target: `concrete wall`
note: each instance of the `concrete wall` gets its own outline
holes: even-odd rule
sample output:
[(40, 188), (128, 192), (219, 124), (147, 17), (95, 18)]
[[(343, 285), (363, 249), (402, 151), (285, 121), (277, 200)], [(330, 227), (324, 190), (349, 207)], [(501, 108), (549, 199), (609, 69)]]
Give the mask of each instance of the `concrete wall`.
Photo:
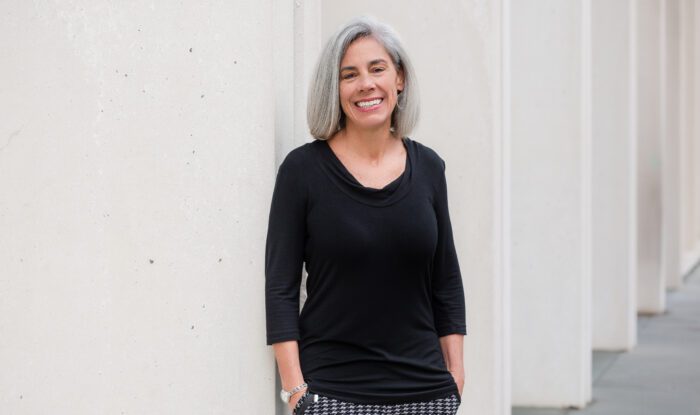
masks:
[(592, 35), (592, 209), (592, 347), (601, 350), (628, 350), (636, 344), (636, 260), (637, 230), (636, 215), (636, 130), (635, 125), (636, 63), (632, 52), (635, 36), (633, 17), (634, 0), (593, 0), (591, 13)]
[[(301, 2), (292, 2), (284, 0), (273, 0), (274, 57), (273, 55), (275, 102), (275, 141), (277, 166), (281, 163), (289, 151), (310, 140), (306, 119), (307, 90), (313, 69), (321, 47), (321, 26), (320, 22), (321, 6), (320, 0), (308, 0)], [(275, 413), (281, 415), (289, 413), (288, 406), (277, 397), (282, 384), (276, 364), (274, 390), (267, 390), (263, 396), (275, 402)], [(306, 299), (306, 272), (303, 273), (300, 301), (300, 311)]]
[(465, 340), (466, 385), (461, 413), (509, 414), (511, 405), (583, 406), (591, 399), (591, 349), (629, 349), (636, 342), (635, 311), (663, 311), (666, 284), (673, 288), (700, 257), (700, 116), (700, 83), (695, 80), (700, 60), (700, 9), (694, 0), (510, 0), (343, 2), (337, 0), (241, 1), (124, 4), (78, 1), (67, 3), (5, 2), (0, 21), (0, 43), (3, 47), (0, 98), (0, 228), (0, 414), (71, 413), (225, 413), (284, 414), (272, 349), (265, 345), (263, 258), (268, 209), (277, 165), (291, 149), (309, 140), (304, 116), (308, 78), (322, 42), (339, 25), (355, 15), (369, 13), (392, 24), (401, 35), (417, 69), (423, 105), (422, 119), (413, 138), (435, 149), (446, 160), (452, 220), (464, 278), (469, 332)]
[(695, 175), (695, 150), (696, 145), (695, 102), (695, 30), (694, 14), (696, 9), (694, 0), (681, 0), (679, 5), (680, 11), (680, 75), (681, 79), (680, 108), (681, 195), (681, 221), (682, 273), (685, 274), (692, 268), (700, 254), (696, 238), (694, 237), (696, 224), (694, 213), (696, 208), (695, 197), (698, 179)]
[(7, 414), (274, 413), (274, 364), (265, 342), (263, 258), (267, 213), (274, 177), (274, 108), (272, 84), (271, 1), (240, 1), (223, 3), (165, 2), (118, 4), (90, 1), (42, 2), (4, 1), (0, 24), (2, 50), (0, 105), (0, 237), (0, 413)]
[(694, 218), (693, 235), (695, 250), (700, 252), (700, 190), (697, 189), (700, 182), (700, 79), (698, 79), (697, 73), (700, 66), (700, 6), (697, 1), (693, 1), (688, 9), (688, 13), (692, 13), (693, 19), (693, 49), (692, 53), (693, 57), (693, 106), (692, 111), (694, 124), (691, 139), (693, 142), (693, 164), (694, 168), (692, 173), (695, 178), (695, 185), (693, 189), (694, 200), (693, 213)]
[(662, 9), (660, 0), (639, 0), (637, 4), (637, 60), (638, 74), (637, 93), (638, 177), (638, 287), (637, 295), (638, 311), (645, 313), (659, 313), (665, 309), (665, 276), (662, 272), (661, 265), (662, 211), (662, 136), (661, 113), (663, 96), (661, 71), (662, 67), (661, 52), (662, 43), (661, 18)]
[(591, 398), (590, 247), (590, 100), (590, 3), (586, 1), (511, 1), (510, 8), (510, 63), (509, 67), (511, 126), (511, 203), (512, 237), (511, 243), (513, 402), (520, 406), (584, 406)]
[(682, 282), (681, 259), (681, 191), (680, 114), (680, 96), (681, 92), (680, 63), (680, 13), (679, 0), (664, 0), (662, 4), (663, 10), (662, 17), (662, 43), (661, 47), (662, 79), (661, 123), (662, 131), (662, 208), (661, 271), (667, 288), (675, 289), (680, 287)]

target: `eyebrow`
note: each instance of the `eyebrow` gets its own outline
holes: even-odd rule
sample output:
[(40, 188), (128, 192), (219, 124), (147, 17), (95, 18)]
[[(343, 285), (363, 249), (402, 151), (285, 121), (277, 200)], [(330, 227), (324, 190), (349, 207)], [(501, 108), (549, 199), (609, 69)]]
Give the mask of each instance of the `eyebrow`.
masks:
[[(369, 62), (369, 66), (370, 66), (381, 63), (387, 64), (387, 61), (383, 59), (379, 58), (381, 59), (375, 59)], [(348, 66), (340, 68), (340, 72), (342, 72), (346, 70), (354, 70), (358, 69), (354, 66)]]

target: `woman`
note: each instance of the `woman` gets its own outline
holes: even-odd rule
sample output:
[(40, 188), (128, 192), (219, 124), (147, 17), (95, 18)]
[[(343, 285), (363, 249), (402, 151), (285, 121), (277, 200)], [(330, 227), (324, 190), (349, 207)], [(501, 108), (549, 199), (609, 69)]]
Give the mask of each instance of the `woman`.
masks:
[[(272, 200), (266, 248), (266, 288), (267, 344), (274, 347), (283, 387), (281, 397), (297, 415), (336, 414), (409, 414), (454, 415), (460, 403), (464, 379), (462, 348), (466, 331), (464, 298), (461, 276), (454, 246), (448, 208), (444, 161), (431, 149), (407, 137), (418, 117), (418, 99), (414, 71), (396, 35), (389, 27), (369, 18), (359, 18), (342, 27), (327, 43), (318, 62), (308, 101), (308, 123), (315, 140), (291, 151), (280, 166)], [(300, 272), (304, 263), (307, 271), (307, 299), (299, 315)]]

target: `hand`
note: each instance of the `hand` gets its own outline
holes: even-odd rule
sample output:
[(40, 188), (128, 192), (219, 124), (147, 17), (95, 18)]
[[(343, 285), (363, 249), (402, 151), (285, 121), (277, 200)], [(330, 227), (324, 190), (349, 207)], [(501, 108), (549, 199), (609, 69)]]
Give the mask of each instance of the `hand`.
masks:
[(454, 370), (449, 370), (453, 377), (455, 382), (457, 385), (460, 398), (462, 397), (465, 380), (465, 373), (463, 369), (458, 369)]
[(288, 405), (289, 410), (292, 411), (296, 405), (296, 404), (301, 398), (304, 394), (308, 388), (304, 388), (290, 397), (290, 399)]

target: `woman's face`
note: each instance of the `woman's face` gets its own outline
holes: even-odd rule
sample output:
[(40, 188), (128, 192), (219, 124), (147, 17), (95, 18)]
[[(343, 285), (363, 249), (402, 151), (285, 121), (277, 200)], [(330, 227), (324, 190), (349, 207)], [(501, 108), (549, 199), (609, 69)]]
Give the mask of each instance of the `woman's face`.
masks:
[(391, 116), (397, 101), (397, 91), (402, 90), (404, 85), (403, 74), (398, 72), (390, 57), (382, 45), (372, 37), (364, 37), (351, 42), (341, 62), (340, 69), (339, 91), (341, 107), (345, 115), (346, 128), (366, 130), (386, 129), (388, 131), (391, 125)]

